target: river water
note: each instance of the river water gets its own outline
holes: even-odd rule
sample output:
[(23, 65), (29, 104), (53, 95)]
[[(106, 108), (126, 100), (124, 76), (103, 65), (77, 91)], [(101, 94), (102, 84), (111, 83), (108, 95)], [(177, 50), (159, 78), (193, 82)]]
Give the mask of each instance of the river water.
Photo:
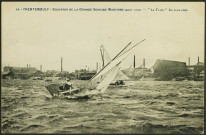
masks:
[(177, 134), (181, 134), (185, 133), (190, 134), (199, 133), (203, 133), (204, 127), (204, 82), (198, 82), (190, 81), (186, 82), (164, 81), (126, 81), (127, 87), (120, 87), (110, 86), (104, 94), (98, 97), (85, 100), (75, 100), (55, 99), (50, 97), (45, 87), (49, 83), (42, 80), (17, 80), (2, 80), (1, 103), (2, 103), (1, 114), (2, 115), (1, 124), (3, 133), (116, 133), (157, 134), (168, 133)]

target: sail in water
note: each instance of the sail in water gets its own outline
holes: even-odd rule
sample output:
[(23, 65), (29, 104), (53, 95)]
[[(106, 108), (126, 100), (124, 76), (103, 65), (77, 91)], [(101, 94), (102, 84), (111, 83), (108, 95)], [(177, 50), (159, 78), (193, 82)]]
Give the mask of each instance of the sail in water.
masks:
[(101, 77), (101, 76), (106, 74), (106, 77), (100, 82), (96, 88), (98, 90), (102, 92), (104, 92), (109, 85), (113, 80), (117, 74), (119, 70), (119, 64), (133, 51), (136, 46), (145, 40), (145, 39), (140, 42), (132, 46), (131, 47), (131, 42), (123, 49), (111, 60), (107, 64), (107, 65), (103, 67), (100, 71), (91, 78), (89, 82), (91, 83), (96, 81), (95, 80), (99, 77)]

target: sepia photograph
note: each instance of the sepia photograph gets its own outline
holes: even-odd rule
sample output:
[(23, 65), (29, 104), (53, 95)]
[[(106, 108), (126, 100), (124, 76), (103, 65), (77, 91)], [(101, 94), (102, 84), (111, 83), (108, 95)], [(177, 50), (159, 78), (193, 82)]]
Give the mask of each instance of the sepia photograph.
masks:
[(204, 98), (205, 24), (205, 2), (199, 2), (79, 2), (22, 2), (7, 2), (3, 1), (1, 11), (1, 118), (1, 133), (34, 134), (155, 134), (204, 134)]

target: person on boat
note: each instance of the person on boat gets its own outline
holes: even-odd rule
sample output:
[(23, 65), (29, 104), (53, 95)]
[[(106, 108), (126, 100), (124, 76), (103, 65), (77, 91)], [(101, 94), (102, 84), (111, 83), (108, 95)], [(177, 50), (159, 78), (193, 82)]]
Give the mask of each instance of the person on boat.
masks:
[(122, 81), (124, 80), (119, 80), (115, 82), (115, 85), (124, 85), (126, 84)]
[(115, 83), (115, 85), (120, 85), (120, 83), (118, 79)]
[(122, 79), (121, 81), (120, 79), (119, 84), (121, 85), (125, 85), (125, 84)]
[(65, 81), (63, 85), (63, 90), (71, 90), (72, 89), (72, 85), (69, 79), (66, 79), (66, 83)]

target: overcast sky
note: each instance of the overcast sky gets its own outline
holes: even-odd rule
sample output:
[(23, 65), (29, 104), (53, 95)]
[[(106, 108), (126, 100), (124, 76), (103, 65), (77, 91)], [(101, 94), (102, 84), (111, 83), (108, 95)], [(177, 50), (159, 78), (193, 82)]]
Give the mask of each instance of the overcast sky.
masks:
[[(191, 60), (191, 64), (196, 64), (199, 55), (200, 61), (204, 62), (204, 3), (197, 3), (193, 2), (189, 3), (176, 3), (168, 2), (170, 3), (128, 2), (109, 3), (104, 2), (94, 3), (90, 2), (84, 3), (76, 2), (29, 2), (25, 3), (19, 2), (3, 2), (2, 8), (2, 66), (15, 66), (24, 67), (28, 64), (39, 69), (42, 64), (44, 70), (60, 70), (60, 65), (61, 57), (63, 57), (63, 69), (71, 72), (77, 69), (85, 68), (85, 66), (89, 66), (91, 70), (96, 68), (96, 62), (100, 62), (100, 45), (104, 45), (110, 55), (111, 59), (115, 55), (132, 40), (134, 44), (142, 40), (146, 39), (143, 43), (136, 47), (135, 51), (122, 63), (122, 68), (129, 67), (133, 64), (133, 55), (136, 55), (136, 67), (142, 65), (142, 59), (146, 58), (146, 67), (150, 68), (154, 64), (157, 59), (164, 59), (184, 62), (188, 63), (188, 56)], [(41, 8), (53, 8), (131, 8), (133, 9), (146, 8), (144, 9), (153, 8), (189, 9), (187, 12), (149, 11), (134, 11), (130, 12), (122, 11), (115, 11), (111, 12), (105, 11), (86, 11), (82, 12), (56, 11), (16, 11), (16, 8)]]

